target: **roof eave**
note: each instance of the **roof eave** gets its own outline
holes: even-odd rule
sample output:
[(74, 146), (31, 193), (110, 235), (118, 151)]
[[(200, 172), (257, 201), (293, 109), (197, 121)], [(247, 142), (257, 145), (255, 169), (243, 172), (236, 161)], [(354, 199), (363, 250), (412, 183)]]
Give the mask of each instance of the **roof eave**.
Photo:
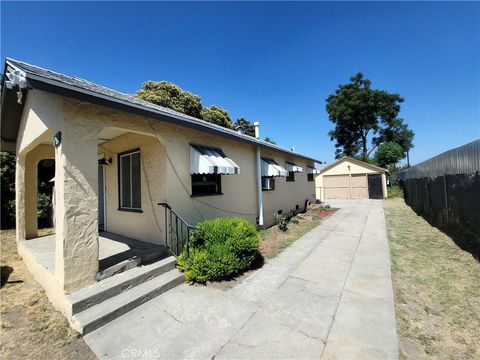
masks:
[(21, 69), (27, 73), (29, 84), (32, 88), (49, 92), (59, 95), (73, 98), (105, 106), (117, 108), (124, 111), (133, 113), (184, 126), (216, 134), (220, 134), (227, 137), (240, 141), (249, 143), (260, 146), (264, 148), (284, 153), (294, 157), (299, 157), (313, 162), (322, 163), (324, 161), (309, 157), (246, 135), (244, 135), (206, 123), (201, 123), (193, 118), (191, 119), (168, 112), (164, 112), (159, 109), (148, 108), (143, 106), (110, 96), (54, 80), (43, 77), (37, 74), (32, 73), (26, 69)]
[(322, 169), (321, 170), (319, 174), (321, 174), (329, 170), (344, 161), (349, 160), (362, 166), (375, 170), (384, 172), (389, 173), (389, 170), (377, 166), (372, 164), (367, 163), (349, 156), (343, 156), (343, 157), (328, 165)]

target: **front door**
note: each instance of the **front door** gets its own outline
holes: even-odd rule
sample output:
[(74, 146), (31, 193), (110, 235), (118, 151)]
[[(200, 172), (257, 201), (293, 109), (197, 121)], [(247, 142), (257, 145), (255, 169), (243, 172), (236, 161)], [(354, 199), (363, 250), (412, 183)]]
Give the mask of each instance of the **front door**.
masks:
[(368, 174), (368, 186), (369, 198), (372, 199), (383, 199), (383, 192), (381, 176), (380, 174)]
[(105, 181), (104, 166), (99, 165), (98, 168), (98, 222), (99, 230), (105, 231)]

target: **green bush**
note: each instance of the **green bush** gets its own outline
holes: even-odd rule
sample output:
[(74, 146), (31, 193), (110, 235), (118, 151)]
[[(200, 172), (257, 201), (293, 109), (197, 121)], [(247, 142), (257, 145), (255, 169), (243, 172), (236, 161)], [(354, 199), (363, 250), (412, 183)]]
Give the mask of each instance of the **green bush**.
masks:
[(286, 217), (280, 214), (275, 214), (275, 221), (281, 231), (286, 232), (288, 229), (288, 221)]
[(189, 258), (185, 249), (178, 257), (178, 268), (185, 273), (186, 281), (202, 283), (225, 279), (248, 269), (255, 259), (258, 253), (259, 236), (257, 231), (253, 225), (244, 219), (236, 218), (217, 218), (219, 219), (205, 220), (197, 225), (197, 229), (191, 234)]
[(402, 187), (401, 187), (397, 185), (393, 186), (390, 186), (387, 188), (388, 192), (388, 198), (403, 198), (404, 196)]

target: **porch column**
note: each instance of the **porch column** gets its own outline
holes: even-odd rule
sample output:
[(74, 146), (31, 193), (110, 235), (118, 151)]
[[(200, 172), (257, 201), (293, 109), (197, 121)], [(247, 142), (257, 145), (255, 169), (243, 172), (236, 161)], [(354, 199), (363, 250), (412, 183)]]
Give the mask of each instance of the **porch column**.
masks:
[(15, 186), (16, 197), (15, 198), (16, 225), (16, 238), (17, 242), (22, 241), (26, 239), (25, 222), (25, 155), (18, 154), (16, 159)]
[(98, 240), (98, 183), (97, 138), (81, 127), (66, 121), (61, 134), (61, 143), (55, 150), (56, 169), (55, 174), (55, 188), (56, 204), (55, 208), (56, 234), (55, 275), (66, 293), (70, 293), (95, 282), (95, 275), (98, 270), (99, 249)]
[(24, 171), (25, 171), (24, 179), (25, 195), (24, 203), (25, 223), (25, 239), (30, 239), (38, 237), (37, 195), (38, 190), (37, 169), (38, 162), (34, 150), (26, 154)]

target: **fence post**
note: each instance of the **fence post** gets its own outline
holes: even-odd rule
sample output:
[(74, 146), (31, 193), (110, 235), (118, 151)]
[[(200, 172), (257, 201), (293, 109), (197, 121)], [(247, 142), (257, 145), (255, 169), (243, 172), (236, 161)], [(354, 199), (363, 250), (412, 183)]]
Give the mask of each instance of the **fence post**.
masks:
[(428, 177), (423, 178), (425, 179), (424, 185), (426, 197), (426, 201), (425, 208), (426, 212), (430, 213), (431, 212), (429, 200), (428, 185)]
[(446, 224), (448, 225), (449, 220), (448, 207), (448, 194), (446, 178), (446, 174), (444, 172), (444, 191), (445, 201), (446, 219)]

